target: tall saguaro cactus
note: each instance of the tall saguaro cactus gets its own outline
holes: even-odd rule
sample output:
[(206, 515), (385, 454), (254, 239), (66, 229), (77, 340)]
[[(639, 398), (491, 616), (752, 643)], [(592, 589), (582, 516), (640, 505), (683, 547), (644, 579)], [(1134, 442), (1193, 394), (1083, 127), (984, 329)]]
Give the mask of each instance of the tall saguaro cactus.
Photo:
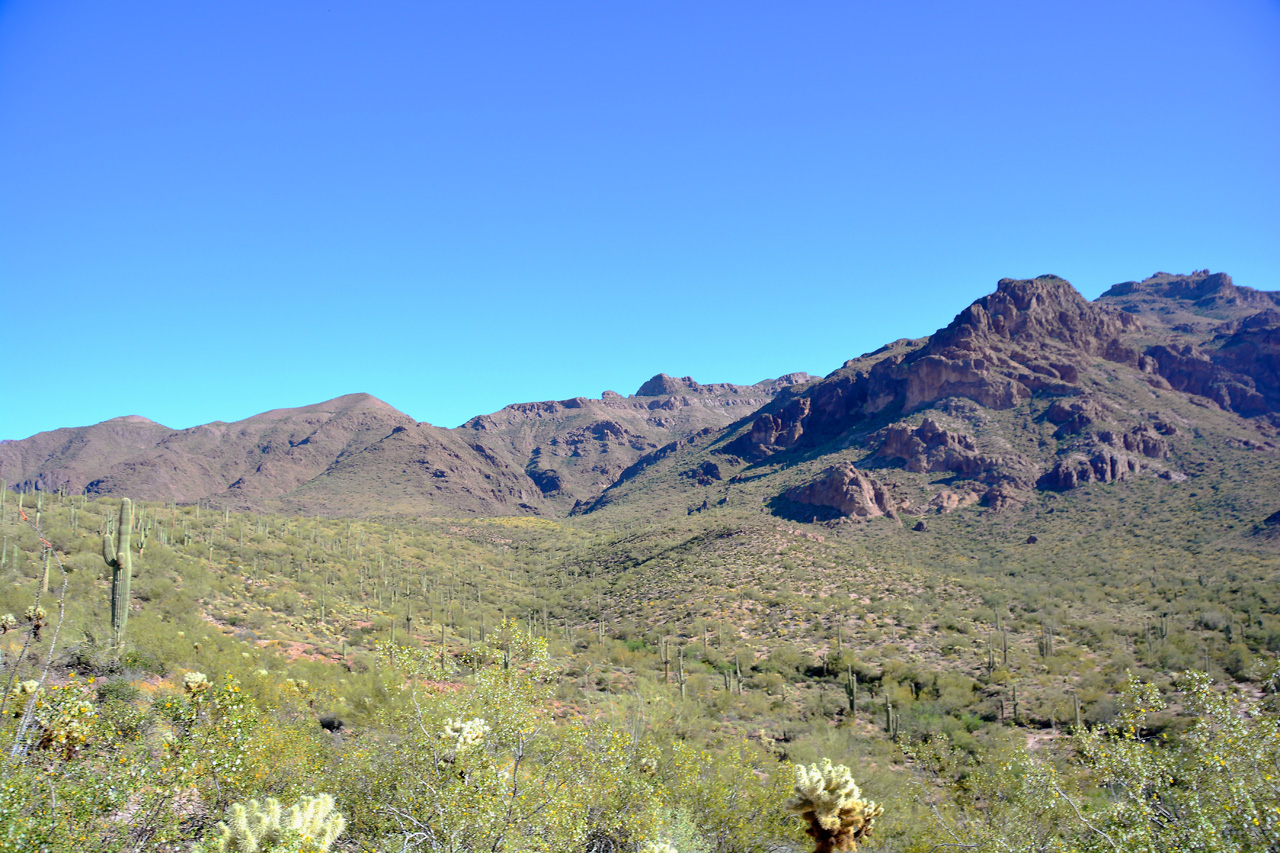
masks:
[(117, 527), (114, 539), (109, 531), (103, 534), (103, 558), (112, 571), (111, 596), (111, 622), (113, 642), (118, 649), (123, 642), (129, 611), (132, 564), (130, 548), (133, 519), (132, 501), (125, 497), (121, 503)]

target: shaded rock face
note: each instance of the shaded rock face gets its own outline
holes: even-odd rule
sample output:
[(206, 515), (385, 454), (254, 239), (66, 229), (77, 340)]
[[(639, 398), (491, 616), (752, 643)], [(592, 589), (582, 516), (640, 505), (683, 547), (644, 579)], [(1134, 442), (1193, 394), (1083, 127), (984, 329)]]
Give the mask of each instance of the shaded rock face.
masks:
[(866, 369), (846, 367), (821, 381), (780, 397), (761, 411), (749, 431), (725, 446), (725, 452), (756, 461), (788, 448), (817, 444), (840, 435), (869, 417), (907, 413), (952, 397), (966, 398), (992, 409), (1011, 409), (1038, 393), (1077, 394), (1081, 365), (1096, 357), (1139, 367), (1141, 354), (1123, 342), (1122, 335), (1142, 329), (1139, 320), (1123, 312), (1090, 304), (1065, 281), (1053, 275), (1030, 280), (1003, 279), (994, 293), (975, 302), (919, 348), (887, 348), (881, 358), (863, 357)]
[(1215, 354), (1216, 361), (1237, 376), (1247, 377), (1269, 411), (1280, 411), (1280, 310), (1271, 309), (1261, 312), (1227, 328), (1219, 337), (1220, 344)]
[(919, 473), (951, 472), (963, 478), (989, 483), (1008, 482), (1020, 488), (1029, 488), (1034, 478), (1032, 465), (1028, 460), (1017, 456), (989, 456), (979, 452), (972, 436), (946, 430), (931, 418), (925, 418), (918, 428), (913, 429), (908, 425), (900, 424), (889, 427), (877, 454), (886, 459), (903, 461), (906, 470)]
[(1246, 416), (1260, 415), (1270, 410), (1267, 401), (1258, 391), (1252, 377), (1236, 373), (1214, 362), (1208, 353), (1192, 345), (1177, 347), (1158, 345), (1147, 349), (1146, 354), (1156, 362), (1159, 375), (1175, 390), (1208, 398), (1224, 409)]
[(1142, 469), (1138, 459), (1104, 449), (1089, 456), (1074, 454), (1060, 461), (1040, 478), (1037, 484), (1040, 488), (1053, 491), (1066, 491), (1088, 483), (1109, 483), (1120, 482), (1131, 478)]
[(1054, 433), (1056, 439), (1082, 432), (1103, 415), (1103, 405), (1089, 397), (1064, 400), (1055, 400), (1045, 412), (1045, 420), (1058, 425), (1058, 429)]
[(692, 479), (700, 485), (706, 486), (722, 479), (722, 474), (719, 467), (715, 462), (707, 461), (700, 465), (681, 474), (682, 477)]
[(544, 495), (548, 495), (560, 492), (563, 485), (560, 473), (553, 469), (541, 469), (532, 467), (525, 470), (529, 477)]
[(797, 503), (834, 509), (844, 516), (856, 518), (871, 518), (885, 516), (898, 518), (889, 493), (881, 483), (869, 474), (859, 470), (848, 462), (828, 468), (814, 482), (788, 490), (783, 496), (787, 500)]
[(1188, 275), (1157, 274), (1141, 282), (1126, 282), (1112, 287), (1099, 299), (1141, 317), (1154, 328), (1164, 327), (1180, 340), (1158, 344), (1144, 351), (1154, 371), (1174, 389), (1214, 400), (1221, 408), (1249, 417), (1280, 411), (1280, 292), (1261, 291), (1235, 285), (1228, 275), (1201, 270)]
[(1096, 434), (1099, 442), (1113, 448), (1138, 453), (1153, 459), (1163, 459), (1169, 456), (1169, 442), (1153, 429), (1145, 425), (1141, 425), (1123, 433), (1118, 433), (1111, 431), (1102, 431)]

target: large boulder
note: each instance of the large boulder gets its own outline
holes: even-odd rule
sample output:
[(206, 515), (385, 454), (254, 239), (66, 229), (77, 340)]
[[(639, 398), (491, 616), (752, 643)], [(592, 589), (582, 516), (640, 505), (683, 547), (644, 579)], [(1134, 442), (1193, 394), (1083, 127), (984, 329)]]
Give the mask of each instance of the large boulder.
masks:
[(832, 508), (847, 517), (860, 518), (870, 518), (888, 516), (897, 519), (897, 514), (887, 489), (871, 475), (854, 467), (852, 463), (842, 463), (826, 470), (816, 479), (808, 484), (791, 489), (782, 496), (786, 499), (801, 504)]
[(1060, 461), (1039, 479), (1037, 485), (1042, 489), (1054, 491), (1066, 491), (1088, 483), (1107, 483), (1120, 482), (1131, 478), (1142, 469), (1138, 459), (1106, 449), (1102, 449), (1091, 455), (1073, 454)]

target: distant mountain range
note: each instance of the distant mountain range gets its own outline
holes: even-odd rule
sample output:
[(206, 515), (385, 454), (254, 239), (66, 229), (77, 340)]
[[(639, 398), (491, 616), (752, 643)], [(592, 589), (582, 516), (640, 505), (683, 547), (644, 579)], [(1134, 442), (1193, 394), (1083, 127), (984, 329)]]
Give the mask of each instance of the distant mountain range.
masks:
[(606, 391), (601, 399), (580, 398), (513, 405), (450, 430), (419, 422), (368, 394), (352, 394), (306, 407), (273, 410), (233, 423), (217, 422), (177, 431), (138, 416), (120, 417), (91, 426), (58, 429), (0, 445), (0, 476), (15, 487), (126, 495), (143, 499), (205, 503), (233, 508), (347, 515), (565, 514), (580, 501), (593, 499), (642, 455), (701, 430), (720, 428), (757, 410), (786, 386), (814, 378), (798, 373), (748, 386), (699, 383), (658, 374), (629, 397)]
[(422, 424), (368, 395), (355, 394), (304, 408), (275, 410), (238, 422), (172, 430), (140, 417), (117, 418), (94, 426), (59, 429), (0, 446), (0, 476), (12, 484), (251, 509), (343, 515), (485, 515), (697, 511), (730, 504), (753, 504), (790, 519), (827, 521), (887, 517), (921, 525), (928, 514), (974, 506), (999, 513), (1034, 504), (1037, 495), (1153, 478), (1173, 487), (1189, 478), (1213, 476), (1228, 455), (1263, 495), (1267, 483), (1280, 484), (1280, 293), (1252, 290), (1208, 270), (1117, 284), (1092, 303), (1056, 275), (999, 282), (996, 291), (965, 308), (949, 325), (926, 339), (899, 340), (850, 361), (824, 379), (795, 373), (751, 386), (709, 385), (659, 374), (631, 395), (515, 404), (450, 430)]

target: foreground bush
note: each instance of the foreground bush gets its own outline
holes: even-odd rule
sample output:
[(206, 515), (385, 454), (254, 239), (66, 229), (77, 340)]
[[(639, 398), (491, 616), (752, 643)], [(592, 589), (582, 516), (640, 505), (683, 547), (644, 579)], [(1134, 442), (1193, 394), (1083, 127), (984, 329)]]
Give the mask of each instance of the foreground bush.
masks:
[(1260, 853), (1280, 849), (1280, 720), (1274, 701), (1279, 669), (1269, 678), (1272, 696), (1260, 699), (1235, 688), (1216, 685), (1204, 673), (1189, 671), (1178, 677), (1170, 696), (1132, 677), (1118, 702), (1119, 711), (1114, 724), (1075, 732), (1065, 753), (1043, 752), (1034, 756), (1023, 747), (965, 770), (955, 753), (935, 744), (919, 751), (925, 765), (956, 782), (960, 793), (950, 810), (936, 788), (925, 797), (938, 799), (939, 830), (949, 843), (980, 851), (1120, 851), (1124, 853), (1160, 853), (1195, 850), (1210, 853)]

